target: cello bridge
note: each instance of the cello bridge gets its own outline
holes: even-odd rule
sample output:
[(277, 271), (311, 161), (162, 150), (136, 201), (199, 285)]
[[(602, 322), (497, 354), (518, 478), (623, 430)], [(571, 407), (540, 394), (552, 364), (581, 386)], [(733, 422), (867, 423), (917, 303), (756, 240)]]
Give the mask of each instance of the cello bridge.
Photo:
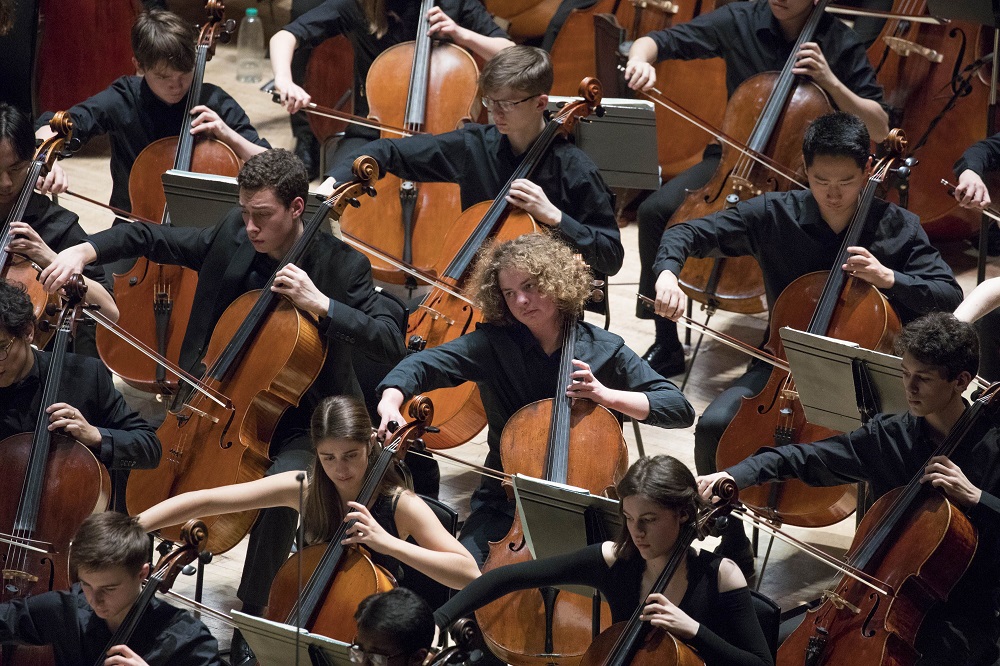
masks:
[(835, 592), (831, 590), (824, 590), (822, 595), (824, 599), (830, 601), (833, 606), (839, 610), (846, 608), (852, 613), (856, 615), (860, 613), (860, 608), (852, 604)]
[(443, 319), (447, 325), (452, 326), (456, 324), (455, 320), (451, 319), (447, 317), (442, 313), (427, 306), (422, 305), (417, 308), (423, 310), (429, 313), (432, 319), (436, 321), (436, 320)]
[(729, 181), (730, 185), (730, 196), (735, 194), (738, 198), (738, 201), (743, 201), (758, 196), (764, 192), (747, 179), (737, 176), (731, 176)]
[(39, 578), (26, 572), (14, 569), (4, 569), (3, 574), (4, 586), (7, 590), (16, 589), (20, 591), (26, 591), (33, 585), (38, 582)]
[(935, 50), (909, 40), (892, 36), (885, 36), (884, 40), (888, 47), (900, 57), (908, 57), (911, 55), (917, 55), (922, 57), (932, 63), (941, 63), (944, 58), (943, 54)]

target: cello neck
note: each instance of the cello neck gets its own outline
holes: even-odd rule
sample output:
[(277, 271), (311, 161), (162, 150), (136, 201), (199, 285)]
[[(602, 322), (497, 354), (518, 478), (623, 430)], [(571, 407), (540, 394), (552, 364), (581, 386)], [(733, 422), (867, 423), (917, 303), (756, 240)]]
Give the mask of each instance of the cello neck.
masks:
[(45, 160), (34, 159), (31, 163), (17, 200), (5, 220), (0, 238), (0, 268), (6, 267), (9, 257), (9, 252), (5, 249), (9, 246), (10, 223), (18, 221), (22, 221), (34, 189), (34, 185), (38, 178), (45, 173)]
[(564, 317), (562, 328), (562, 348), (552, 409), (545, 466), (545, 479), (563, 484), (568, 483), (569, 461), (569, 448), (571, 413), (571, 400), (566, 394), (566, 388), (569, 384), (573, 367), (572, 362), (575, 357), (575, 347), (577, 320), (575, 314)]
[(411, 132), (421, 132), (425, 123), (427, 92), (430, 71), (431, 51), (431, 39), (428, 33), (429, 25), (426, 16), (434, 4), (434, 0), (422, 0), (420, 7), (420, 15), (417, 32), (407, 100), (404, 127)]
[(753, 151), (764, 152), (779, 121), (797, 81), (792, 71), (797, 59), (797, 54), (803, 43), (813, 40), (815, 33), (830, 0), (821, 0), (814, 8), (802, 29), (783, 68), (765, 107), (755, 125), (747, 144)]
[(201, 95), (205, 70), (208, 59), (209, 47), (204, 44), (198, 44), (196, 52), (196, 62), (191, 86), (188, 95), (186, 106), (179, 133), (173, 169), (184, 171), (190, 171), (194, 146), (194, 135), (190, 133), (191, 112), (194, 107), (200, 104)]

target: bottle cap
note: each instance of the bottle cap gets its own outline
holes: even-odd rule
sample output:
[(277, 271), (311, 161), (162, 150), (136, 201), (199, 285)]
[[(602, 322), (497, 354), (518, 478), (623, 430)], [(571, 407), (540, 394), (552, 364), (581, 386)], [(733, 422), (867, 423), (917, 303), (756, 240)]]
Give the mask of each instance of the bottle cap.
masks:
[(258, 14), (258, 9), (254, 7), (251, 7), (246, 9), (246, 15), (249, 16), (257, 16)]

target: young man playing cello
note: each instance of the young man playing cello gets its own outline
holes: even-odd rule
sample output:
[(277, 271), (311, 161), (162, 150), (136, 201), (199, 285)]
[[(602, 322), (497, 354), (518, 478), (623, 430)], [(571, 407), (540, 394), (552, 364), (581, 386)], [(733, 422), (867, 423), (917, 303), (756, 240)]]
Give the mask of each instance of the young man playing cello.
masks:
[[(492, 112), (493, 125), (466, 124), (462, 129), (435, 136), (421, 135), (398, 139), (382, 139), (361, 147), (335, 164), (323, 188), (349, 178), (352, 161), (360, 153), (373, 156), (382, 169), (405, 179), (423, 182), (452, 182), (460, 185), (462, 209), (496, 198), (546, 126), (545, 111), (553, 80), (552, 65), (547, 53), (534, 47), (517, 46), (503, 50), (484, 65), (479, 81), (483, 104)], [(598, 274), (615, 275), (622, 266), (624, 252), (613, 210), (612, 197), (597, 168), (585, 153), (568, 141), (557, 139), (540, 162), (531, 179), (514, 180), (506, 201), (532, 215), (537, 223), (554, 230), (582, 254), (585, 262)]]
[[(74, 536), (70, 558), (70, 570), (78, 582), (68, 591), (53, 591), (0, 605), (0, 642), (53, 646), (56, 666), (77, 666), (96, 663), (136, 601), (149, 574), (150, 538), (135, 518), (115, 511), (90, 515)], [(154, 666), (213, 666), (221, 664), (217, 642), (202, 622), (190, 614), (154, 598), (140, 620), (129, 645), (114, 645), (106, 654), (105, 665)]]
[(732, 477), (741, 488), (773, 481), (797, 478), (811, 485), (824, 486), (863, 481), (869, 483), (875, 498), (906, 484), (922, 471), (921, 482), (939, 489), (966, 514), (978, 531), (978, 545), (972, 563), (948, 596), (948, 601), (933, 608), (922, 623), (915, 646), (922, 655), (918, 666), (991, 666), (998, 656), (1000, 585), (1000, 434), (993, 423), (984, 424), (969, 441), (963, 441), (952, 460), (944, 456), (931, 457), (969, 406), (961, 396), (978, 370), (979, 342), (972, 326), (940, 311), (912, 321), (896, 341), (896, 352), (902, 355), (903, 383), (909, 410), (901, 415), (879, 414), (859, 430), (826, 440), (764, 449), (730, 469), (698, 478), (700, 492), (708, 497), (712, 484), (720, 477)]
[[(57, 288), (84, 264), (145, 256), (156, 262), (185, 266), (197, 271), (200, 278), (180, 357), (180, 366), (199, 376), (199, 364), (214, 328), (226, 307), (247, 291), (263, 287), (305, 227), (302, 219), (309, 184), (302, 162), (287, 150), (275, 149), (254, 156), (243, 165), (238, 178), (240, 205), (213, 227), (201, 229), (138, 223), (114, 226), (61, 253), (42, 275), (48, 289)], [(368, 259), (328, 233), (318, 233), (298, 266), (289, 263), (277, 273), (272, 289), (290, 299), (295, 306), (316, 316), (327, 346), (326, 361), (315, 382), (296, 407), (286, 411), (279, 422), (268, 453), (274, 461), (267, 474), (308, 469), (313, 456), (308, 430), (312, 411), (324, 396), (344, 394), (362, 397), (351, 359), (354, 349), (382, 363), (395, 363), (404, 356), (403, 336), (392, 313), (379, 300), (375, 293)], [(265, 509), (253, 530), (239, 593), (244, 612), (259, 614), (265, 604), (272, 579), (290, 551), (297, 522), (296, 512), (287, 508)]]
[[(677, 26), (637, 39), (631, 47), (625, 76), (630, 88), (646, 91), (657, 83), (654, 62), (671, 59), (723, 58), (726, 63), (727, 89), (730, 97), (743, 82), (760, 73), (782, 70), (815, 4), (815, 0), (770, 0), (766, 1), (731, 3)], [(888, 117), (881, 105), (882, 92), (863, 46), (856, 35), (842, 22), (829, 15), (822, 18), (813, 41), (804, 43), (798, 53), (793, 73), (809, 79), (825, 91), (837, 109), (860, 116), (874, 140), (881, 141), (888, 135)], [(711, 179), (721, 160), (721, 147), (713, 143), (706, 148), (702, 162), (677, 175), (643, 202), (638, 209), (641, 294), (652, 298), (654, 292), (656, 248), (669, 220), (684, 201), (688, 191), (697, 190)], [(656, 341), (644, 356), (659, 373), (669, 376), (685, 371), (684, 353), (672, 321), (656, 319)], [(650, 318), (649, 312), (639, 303), (636, 315), (641, 318)]]
[[(686, 296), (676, 280), (687, 257), (752, 255), (760, 264), (770, 307), (792, 281), (810, 272), (842, 269), (880, 289), (904, 323), (930, 311), (954, 311), (963, 294), (947, 264), (930, 244), (915, 215), (894, 205), (877, 200), (872, 205), (861, 240), (862, 246), (849, 248), (851, 258), (841, 267), (832, 266), (847, 227), (859, 206), (859, 196), (870, 174), (869, 137), (864, 123), (851, 114), (835, 113), (817, 118), (806, 131), (802, 148), (810, 190), (766, 194), (741, 203), (725, 211), (668, 228), (663, 235), (654, 269), (656, 276), (656, 313), (675, 320), (685, 312)], [(771, 370), (769, 365), (756, 361), (741, 378), (714, 400), (702, 414), (695, 431), (695, 462), (700, 475), (714, 471), (718, 443), (744, 398), (757, 394), (766, 385)], [(752, 551), (742, 528), (735, 524), (723, 537), (722, 552), (736, 561), (749, 574), (752, 569)]]
[[(306, 67), (313, 47), (341, 33), (351, 41), (354, 59), (353, 113), (363, 119), (369, 114), (366, 85), (369, 70), (376, 57), (392, 46), (415, 39), (419, 21), (426, 20), (429, 24), (428, 33), (432, 38), (451, 41), (486, 60), (513, 43), (496, 23), (479, 0), (442, 0), (429, 11), (426, 17), (420, 15), (421, 2), (410, 0), (292, 0), (292, 21), (271, 38), (269, 48), (275, 88), (280, 94), (282, 103), (291, 115), (292, 133), (296, 140), (295, 154), (304, 161), (312, 179), (319, 173), (319, 146), (303, 114), (298, 112), (312, 101), (310, 94), (302, 88), (306, 74)], [(351, 123), (337, 147), (337, 155), (343, 155), (378, 137), (378, 132)]]

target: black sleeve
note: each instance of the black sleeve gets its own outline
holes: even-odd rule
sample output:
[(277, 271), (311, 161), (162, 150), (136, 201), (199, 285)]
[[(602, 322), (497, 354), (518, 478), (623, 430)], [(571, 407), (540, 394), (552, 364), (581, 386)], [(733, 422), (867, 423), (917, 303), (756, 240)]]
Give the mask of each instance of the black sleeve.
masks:
[(485, 333), (481, 330), (475, 330), (443, 344), (407, 356), (384, 378), (375, 391), (379, 397), (386, 388), (397, 387), (408, 399), (419, 392), (459, 385), (466, 381), (477, 381), (494, 377), (496, 373), (488, 359), (492, 358), (493, 351)]
[(261, 138), (251, 123), (244, 110), (228, 93), (216, 86), (211, 86), (210, 92), (206, 105), (215, 110), (223, 121), (240, 135), (252, 143), (268, 149), (272, 147), (265, 139)]
[(600, 589), (609, 570), (602, 554), (602, 544), (598, 543), (565, 555), (504, 566), (485, 573), (470, 583), (434, 613), (435, 623), (442, 628), (450, 626), (454, 621), (495, 600), (506, 594), (519, 590), (564, 584), (584, 585)]
[[(41, 237), (52, 250), (58, 252), (87, 241), (88, 236), (79, 223), (79, 218), (77, 214), (53, 204), (49, 204), (42, 230), (36, 229)], [(84, 267), (83, 272), (84, 276), (98, 282), (110, 291), (112, 284), (111, 275), (105, 271), (103, 266), (96, 264), (92, 264)]]
[(586, 155), (574, 155), (569, 158), (577, 163), (563, 172), (567, 175), (571, 173), (578, 175), (564, 184), (568, 201), (557, 204), (563, 213), (558, 231), (577, 248), (594, 271), (610, 276), (618, 273), (622, 266), (624, 258), (624, 250), (613, 206), (613, 200), (611, 192), (601, 177), (597, 168)]
[(718, 593), (714, 611), (718, 616), (726, 618), (726, 622), (719, 627), (717, 632), (710, 629), (704, 624), (700, 624), (698, 631), (690, 643), (704, 660), (707, 666), (771, 666), (774, 662), (765, 638), (759, 624), (748, 587)]
[(767, 217), (767, 195), (740, 202), (736, 206), (705, 217), (687, 221), (667, 228), (662, 236), (653, 270), (656, 277), (666, 269), (679, 276), (687, 257), (707, 257), (717, 254), (729, 257), (755, 255), (752, 232), (754, 227)]
[(466, 164), (464, 158), (469, 152), (465, 146), (464, 131), (458, 130), (438, 135), (419, 135), (398, 139), (380, 139), (366, 144), (335, 165), (327, 175), (333, 177), (337, 183), (347, 182), (354, 178), (350, 167), (359, 155), (369, 155), (376, 160), (383, 175), (388, 172), (401, 178), (421, 182), (459, 182), (460, 177), (472, 166)]
[(912, 222), (903, 227), (903, 233), (908, 233), (909, 237), (902, 245), (894, 261), (894, 286), (885, 291), (888, 296), (916, 315), (939, 311), (948, 312), (954, 311), (963, 300), (963, 293), (951, 269), (931, 243), (916, 217), (907, 211), (895, 209), (900, 215), (913, 217)]
[(98, 408), (96, 420), (91, 422), (99, 431), (102, 437), (99, 458), (109, 469), (152, 469), (158, 465), (161, 457), (161, 444), (153, 427), (128, 406), (123, 397), (114, 386), (110, 372), (95, 359), (87, 359), (88, 366), (92, 366), (95, 377)]
[(978, 142), (967, 148), (958, 161), (954, 164), (953, 171), (957, 177), (968, 168), (983, 178), (987, 172), (1000, 168), (1000, 133), (999, 133)]
[(883, 88), (877, 81), (876, 74), (868, 57), (865, 47), (855, 33), (832, 17), (827, 17), (833, 20), (834, 27), (829, 33), (838, 32), (835, 36), (837, 46), (833, 48), (821, 45), (828, 60), (833, 73), (849, 90), (861, 98), (876, 101), (887, 109), (883, 100), (884, 94)]
[(30, 645), (51, 645), (58, 637), (73, 638), (66, 634), (75, 634), (76, 620), (71, 594), (67, 592), (47, 592), (0, 605), (0, 643), (22, 643)]
[(656, 44), (658, 49), (658, 60), (676, 59), (687, 60), (723, 57), (726, 50), (726, 32), (719, 27), (734, 20), (732, 13), (724, 6), (714, 11), (701, 14), (691, 20), (667, 29), (653, 32), (648, 35)]
[(345, 302), (334, 301), (328, 313), (320, 322), (320, 332), (332, 338), (342, 340), (354, 346), (359, 351), (377, 362), (388, 364), (395, 364), (402, 360), (406, 353), (404, 338), (405, 331), (400, 330), (395, 318), (375, 292), (370, 263), (366, 257), (352, 251), (345, 256), (344, 265), (339, 272), (341, 279), (345, 276), (349, 283), (345, 288), (346, 293)]
[(171, 623), (157, 635), (151, 653), (144, 657), (150, 666), (219, 666), (224, 662), (220, 659), (217, 641), (202, 622), (195, 619), (187, 612), (178, 612)]
[(95, 263), (104, 264), (119, 260), (145, 256), (155, 262), (183, 266), (199, 271), (221, 224), (208, 228), (181, 227), (135, 222), (136, 223), (114, 225), (109, 229), (92, 235), (87, 239), (96, 249), (98, 257)]
[[(132, 94), (129, 89), (128, 77), (120, 77), (107, 88), (84, 101), (67, 109), (73, 121), (73, 138), (79, 140), (83, 146), (93, 137), (115, 131), (121, 125), (123, 116), (120, 111), (129, 108), (131, 104)], [(37, 119), (35, 125), (36, 129), (47, 124), (54, 114), (46, 111)]]
[(299, 48), (306, 46), (316, 46), (326, 39), (341, 34), (349, 32), (352, 28), (353, 19), (357, 19), (360, 8), (356, 6), (356, 0), (326, 0), (311, 10), (299, 16), (296, 20), (282, 28), (296, 37)]
[(439, 3), (443, 11), (448, 15), (459, 25), (478, 34), (490, 37), (508, 38), (507, 34), (496, 22), (490, 14), (481, 0), (458, 0), (457, 5), (453, 8), (452, 3), (443, 0)]
[(688, 427), (694, 423), (695, 411), (682, 392), (671, 382), (665, 379), (653, 370), (648, 363), (627, 347), (623, 346), (615, 356), (615, 366), (616, 382), (611, 388), (642, 392), (646, 395), (650, 405), (650, 413), (642, 422), (651, 425), (667, 428), (681, 428)]

